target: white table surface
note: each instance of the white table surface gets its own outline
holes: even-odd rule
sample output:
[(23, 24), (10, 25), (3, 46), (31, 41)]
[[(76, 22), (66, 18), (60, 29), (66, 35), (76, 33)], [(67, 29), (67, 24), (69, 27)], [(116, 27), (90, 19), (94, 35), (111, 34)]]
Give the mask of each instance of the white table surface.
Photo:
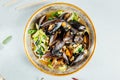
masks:
[(20, 0), (20, 2), (14, 5), (7, 7), (3, 5), (10, 0), (0, 0), (0, 44), (6, 36), (12, 35), (12, 39), (7, 45), (3, 45), (3, 47), (0, 47), (0, 74), (2, 74), (6, 79), (7, 80), (39, 80), (39, 78), (43, 77), (47, 80), (72, 80), (71, 77), (76, 77), (80, 79), (81, 80), (120, 80), (120, 35), (120, 1), (118, 0), (56, 0), (58, 1), (62, 1), (74, 4), (78, 6), (84, 10), (90, 17), (94, 23), (95, 29), (96, 29), (97, 39), (97, 44), (94, 55), (93, 56), (89, 63), (80, 71), (74, 74), (67, 76), (61, 77), (57, 77), (45, 74), (34, 67), (29, 61), (25, 54), (23, 44), (23, 34), (26, 23), (29, 18), (34, 12), (35, 11), (44, 5), (53, 2), (55, 2), (55, 0), (50, 0), (45, 3), (42, 3), (41, 5), (26, 9), (22, 10), (16, 10), (15, 8), (27, 2), (33, 1), (35, 0)]

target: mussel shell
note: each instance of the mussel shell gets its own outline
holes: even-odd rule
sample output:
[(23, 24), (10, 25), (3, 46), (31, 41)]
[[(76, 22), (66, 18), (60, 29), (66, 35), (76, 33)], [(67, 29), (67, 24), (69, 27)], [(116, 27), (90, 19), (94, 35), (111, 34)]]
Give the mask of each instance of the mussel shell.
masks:
[(83, 39), (85, 46), (86, 49), (90, 48), (89, 47), (89, 36), (88, 32), (85, 32), (84, 35)]
[(70, 62), (66, 54), (63, 52), (63, 58), (65, 61), (65, 63), (69, 65), (70, 63)]
[(41, 25), (39, 25), (45, 27), (50, 25), (51, 24), (57, 24), (59, 22), (63, 22), (63, 20), (57, 19), (52, 19), (54, 20), (50, 20), (45, 22)]
[(83, 37), (79, 35), (74, 37), (74, 42), (77, 43), (82, 43), (83, 39)]
[(56, 33), (50, 36), (49, 46), (51, 46), (55, 43), (57, 39), (56, 39), (58, 35), (58, 32), (56, 32)]
[(71, 64), (71, 66), (75, 65), (79, 62), (83, 61), (85, 57), (84, 54), (85, 53), (80, 53)]
[(72, 19), (69, 23), (72, 27), (80, 31), (83, 31), (87, 28), (85, 26), (77, 21), (74, 21)]
[(64, 19), (62, 20), (68, 21), (66, 20), (70, 17), (70, 13), (66, 12), (64, 13), (60, 16), (60, 19)]
[(65, 35), (63, 39), (64, 42), (66, 42), (73, 38), (73, 34), (72, 36), (70, 31), (68, 31)]
[(65, 42), (61, 41), (58, 41), (52, 51), (52, 54), (55, 54), (57, 52), (64, 46)]
[(62, 22), (59, 22), (55, 24), (54, 28), (50, 31), (47, 32), (50, 34), (51, 34), (57, 31), (61, 26)]
[(42, 15), (39, 20), (39, 29), (45, 20), (46, 18), (46, 15)]
[(52, 56), (60, 58), (62, 58), (63, 53), (58, 51), (53, 54), (52, 55)]

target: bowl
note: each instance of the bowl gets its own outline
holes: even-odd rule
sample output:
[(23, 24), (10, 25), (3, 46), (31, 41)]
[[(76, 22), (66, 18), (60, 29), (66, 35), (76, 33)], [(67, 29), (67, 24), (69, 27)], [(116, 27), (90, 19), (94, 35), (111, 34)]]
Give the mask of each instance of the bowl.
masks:
[[(96, 43), (96, 35), (94, 26), (91, 20), (87, 14), (80, 8), (72, 4), (60, 2), (56, 3), (54, 3), (46, 5), (39, 9), (32, 15), (28, 21), (26, 26), (24, 30), (24, 38), (23, 36), (24, 42), (24, 46), (25, 52), (28, 58), (33, 65), (41, 71), (46, 73), (49, 74), (58, 76), (62, 76), (71, 74), (80, 70), (86, 65), (93, 55), (95, 49)], [(28, 30), (32, 27), (29, 25), (33, 25), (31, 24), (42, 15), (47, 13), (53, 10), (62, 10), (71, 12), (75, 12), (80, 16), (87, 26), (89, 33), (89, 47), (88, 51), (89, 55), (88, 56), (81, 64), (77, 66), (71, 67), (71, 69), (65, 72), (61, 73), (51, 72), (52, 71), (48, 69), (43, 65), (42, 65), (38, 62), (36, 57), (33, 53), (31, 45), (31, 37), (28, 33)]]

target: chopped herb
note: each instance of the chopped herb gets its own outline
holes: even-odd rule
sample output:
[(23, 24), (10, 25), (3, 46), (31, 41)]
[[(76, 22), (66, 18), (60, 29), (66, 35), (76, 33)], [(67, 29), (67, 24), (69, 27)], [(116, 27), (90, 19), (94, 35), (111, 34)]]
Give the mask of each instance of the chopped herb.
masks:
[(84, 51), (84, 48), (80, 47), (78, 50), (79, 53)]
[(45, 35), (43, 35), (43, 39), (46, 39), (48, 37)]
[(36, 47), (37, 46), (41, 43), (40, 42), (38, 39), (35, 43)]
[(28, 32), (28, 34), (33, 34), (38, 30), (30, 29), (29, 29)]
[(39, 53), (40, 56), (44, 55), (43, 54), (41, 47), (35, 52)]
[(58, 11), (52, 13), (52, 17), (58, 17), (64, 12), (62, 10), (58, 10)]
[(51, 65), (52, 62), (52, 59), (49, 58), (48, 61)]
[(50, 64), (48, 64), (48, 67), (52, 69), (53, 69), (53, 66)]
[(53, 20), (54, 18), (53, 17), (49, 17), (48, 20)]
[(5, 45), (6, 44), (11, 41), (12, 37), (13, 36), (9, 36), (5, 38), (2, 43)]
[(79, 18), (77, 14), (78, 13), (73, 12), (75, 13), (72, 13), (72, 20), (74, 21), (78, 21), (78, 17)]
[(84, 47), (83, 49), (82, 45), (80, 45), (76, 47), (73, 52), (76, 53), (80, 53), (84, 51)]

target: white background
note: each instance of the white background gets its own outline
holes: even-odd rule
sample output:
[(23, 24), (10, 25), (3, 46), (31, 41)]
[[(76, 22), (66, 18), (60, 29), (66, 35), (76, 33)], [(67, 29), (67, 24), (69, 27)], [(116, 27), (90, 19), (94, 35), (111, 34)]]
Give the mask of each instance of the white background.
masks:
[(76, 77), (80, 79), (78, 80), (120, 80), (120, 35), (119, 37), (120, 31), (120, 1), (118, 0), (56, 0), (58, 1), (62, 1), (66, 2), (71, 3), (81, 8), (89, 15), (93, 22), (96, 30), (97, 40), (97, 44), (94, 55), (93, 56), (89, 63), (80, 71), (74, 74), (67, 76), (61, 77), (57, 77), (45, 74), (34, 67), (29, 61), (25, 54), (23, 46), (23, 34), (26, 23), (30, 16), (38, 9), (44, 5), (53, 2), (57, 2), (54, 0), (50, 0), (37, 6), (35, 6), (31, 8), (20, 10), (14, 9), (17, 7), (28, 2), (34, 1), (36, 0), (20, 0), (20, 2), (13, 5), (7, 7), (3, 5), (10, 0), (0, 0), (0, 43), (2, 43), (2, 40), (6, 37), (10, 35), (13, 37), (11, 41), (6, 45), (4, 45), (0, 44), (0, 74), (2, 74), (6, 79), (7, 80), (39, 80), (39, 78), (43, 77), (47, 80), (72, 80), (71, 77)]

